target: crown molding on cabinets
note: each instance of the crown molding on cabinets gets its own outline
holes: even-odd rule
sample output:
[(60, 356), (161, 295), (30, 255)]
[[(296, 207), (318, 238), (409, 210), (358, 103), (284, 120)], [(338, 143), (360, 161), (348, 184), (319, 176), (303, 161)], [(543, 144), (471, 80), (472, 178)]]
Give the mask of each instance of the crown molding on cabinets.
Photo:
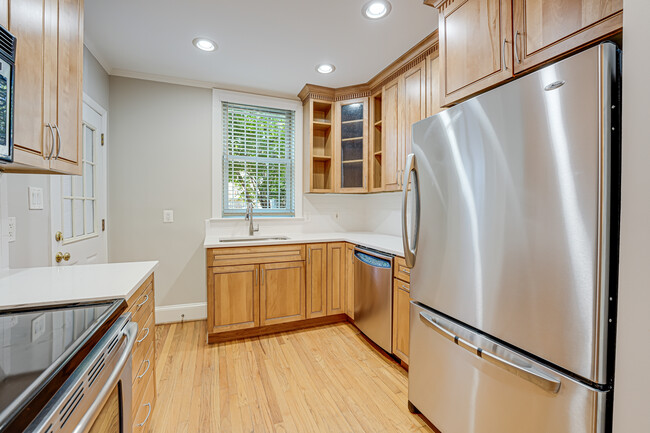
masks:
[(425, 60), (428, 55), (438, 52), (438, 30), (436, 30), (423, 39), (388, 66), (372, 78), (366, 83), (339, 88), (332, 88), (311, 84), (306, 84), (298, 95), (303, 103), (308, 99), (313, 99), (333, 102), (364, 97), (368, 97), (386, 84), (417, 64)]

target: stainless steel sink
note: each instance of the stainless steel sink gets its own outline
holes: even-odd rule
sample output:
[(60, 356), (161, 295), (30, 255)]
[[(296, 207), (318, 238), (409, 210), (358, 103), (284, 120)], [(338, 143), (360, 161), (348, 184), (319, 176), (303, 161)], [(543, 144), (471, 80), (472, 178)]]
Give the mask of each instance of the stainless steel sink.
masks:
[(268, 240), (287, 240), (290, 238), (287, 236), (244, 236), (242, 237), (225, 237), (219, 238), (219, 242), (252, 242)]

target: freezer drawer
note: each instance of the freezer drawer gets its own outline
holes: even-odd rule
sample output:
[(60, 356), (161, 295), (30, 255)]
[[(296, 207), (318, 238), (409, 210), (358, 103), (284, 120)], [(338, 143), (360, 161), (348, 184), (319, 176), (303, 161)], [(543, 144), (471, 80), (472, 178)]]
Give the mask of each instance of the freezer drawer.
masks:
[[(606, 392), (595, 390), (508, 349), (415, 303), (411, 303), (410, 316), (410, 338), (409, 401), (443, 433), (600, 433), (604, 432)], [(476, 347), (484, 350), (479, 357)]]

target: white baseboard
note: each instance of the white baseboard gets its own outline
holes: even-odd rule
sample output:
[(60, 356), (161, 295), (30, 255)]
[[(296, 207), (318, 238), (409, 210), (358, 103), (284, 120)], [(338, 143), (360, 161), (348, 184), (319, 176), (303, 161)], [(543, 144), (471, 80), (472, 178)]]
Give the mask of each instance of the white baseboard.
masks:
[(156, 307), (155, 311), (156, 313), (156, 324), (171, 323), (185, 321), (202, 320), (207, 318), (207, 302), (202, 302), (200, 303), (182, 304)]

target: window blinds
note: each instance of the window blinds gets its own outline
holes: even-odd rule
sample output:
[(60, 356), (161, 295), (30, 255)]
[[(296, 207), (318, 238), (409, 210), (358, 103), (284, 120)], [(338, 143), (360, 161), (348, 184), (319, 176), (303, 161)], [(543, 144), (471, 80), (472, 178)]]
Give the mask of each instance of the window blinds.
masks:
[(245, 215), (247, 202), (253, 203), (254, 213), (262, 215), (294, 216), (295, 188), (295, 111), (222, 102), (223, 134), (223, 216)]

